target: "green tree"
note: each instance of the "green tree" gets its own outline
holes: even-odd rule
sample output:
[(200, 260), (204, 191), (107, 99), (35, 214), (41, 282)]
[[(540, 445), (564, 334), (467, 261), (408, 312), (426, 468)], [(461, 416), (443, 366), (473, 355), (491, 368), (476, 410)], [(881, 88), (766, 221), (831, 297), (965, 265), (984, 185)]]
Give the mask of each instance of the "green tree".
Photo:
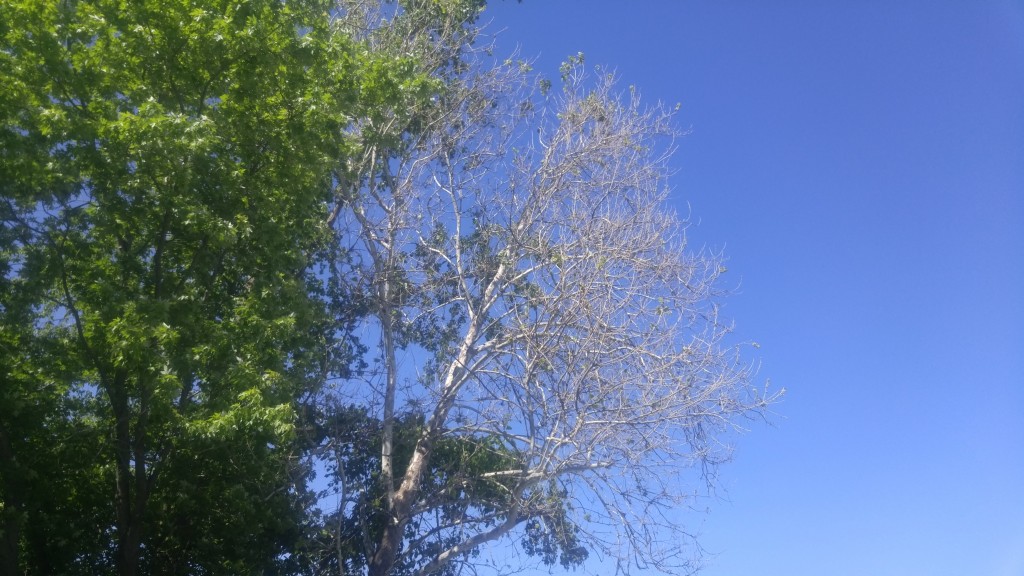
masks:
[(330, 248), (325, 225), (331, 185), (329, 171), (346, 153), (345, 124), (358, 111), (357, 95), (391, 70), (367, 65), (344, 35), (331, 30), (328, 1), (68, 1), (2, 0), (0, 8), (0, 266), (0, 528), (4, 573), (239, 574), (270, 569), (285, 551), (301, 514), (289, 485), (295, 398), (322, 380), (334, 334), (325, 325), (321, 281), (310, 269), (318, 254)]

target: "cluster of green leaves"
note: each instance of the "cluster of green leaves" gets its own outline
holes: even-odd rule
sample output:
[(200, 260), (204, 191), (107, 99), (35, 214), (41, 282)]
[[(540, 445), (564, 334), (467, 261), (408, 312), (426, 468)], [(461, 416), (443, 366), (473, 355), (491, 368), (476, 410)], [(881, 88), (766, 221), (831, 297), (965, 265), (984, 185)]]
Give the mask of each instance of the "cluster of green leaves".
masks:
[[(363, 573), (388, 520), (384, 491), (380, 481), (381, 433), (382, 423), (363, 407), (350, 405), (328, 409), (309, 406), (304, 412), (308, 420), (306, 440), (312, 446), (325, 446), (325, 468), (330, 496), (323, 501), (329, 510), (308, 526), (307, 541), (296, 560), (309, 573)], [(515, 474), (504, 476), (500, 472), (515, 472), (520, 466), (517, 455), (496, 439), (452, 436), (440, 440), (434, 448), (423, 491), (426, 496), (420, 504), (420, 513), (406, 527), (405, 536), (409, 544), (407, 552), (393, 569), (394, 574), (415, 574), (417, 568), (460, 541), (461, 536), (457, 530), (445, 530), (445, 525), (454, 526), (467, 518), (466, 509), (490, 518), (486, 526), (496, 526), (505, 520), (512, 501), (511, 485)], [(537, 507), (546, 511), (527, 523), (523, 549), (550, 565), (559, 562), (566, 567), (578, 566), (588, 553), (576, 540), (577, 527), (568, 520), (564, 491), (554, 484), (536, 490)], [(404, 473), (424, 424), (422, 414), (408, 412), (396, 418), (393, 450), (394, 464), (398, 473)], [(459, 564), (447, 564), (437, 574), (451, 576), (458, 572)]]
[(581, 544), (579, 536), (579, 526), (570, 519), (571, 508), (567, 496), (567, 491), (552, 480), (545, 489), (538, 490), (537, 497), (540, 501), (539, 508), (546, 511), (527, 521), (523, 541), (523, 548), (527, 554), (539, 557), (545, 565), (552, 566), (557, 563), (566, 569), (578, 567), (589, 555), (588, 550)]
[(320, 383), (333, 337), (310, 265), (330, 248), (326, 217), (332, 189), (329, 170), (352, 150), (343, 130), (360, 108), (364, 76), (379, 77), (372, 60), (330, 27), (328, 1), (67, 1), (2, 0), (0, 12), (0, 242), (0, 558), (4, 573), (238, 574), (270, 569), (286, 550), (301, 514), (289, 489), (295, 397)]

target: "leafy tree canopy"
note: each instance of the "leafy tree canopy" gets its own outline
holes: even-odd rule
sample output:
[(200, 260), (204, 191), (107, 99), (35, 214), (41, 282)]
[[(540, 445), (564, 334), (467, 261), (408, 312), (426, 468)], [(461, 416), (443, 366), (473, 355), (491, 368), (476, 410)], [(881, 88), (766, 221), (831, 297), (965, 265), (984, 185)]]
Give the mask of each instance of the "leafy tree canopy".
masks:
[(5, 573), (247, 573), (266, 569), (280, 559), (300, 512), (288, 487), (295, 398), (321, 383), (324, 371), (348, 361), (332, 350), (336, 332), (325, 323), (328, 291), (312, 266), (332, 250), (326, 224), (333, 168), (356, 146), (344, 132), (350, 120), (410, 91), (422, 94), (431, 86), (400, 59), (382, 62), (331, 26), (332, 3), (320, 1), (4, 1), (0, 2), (0, 234), (0, 467), (2, 558)]

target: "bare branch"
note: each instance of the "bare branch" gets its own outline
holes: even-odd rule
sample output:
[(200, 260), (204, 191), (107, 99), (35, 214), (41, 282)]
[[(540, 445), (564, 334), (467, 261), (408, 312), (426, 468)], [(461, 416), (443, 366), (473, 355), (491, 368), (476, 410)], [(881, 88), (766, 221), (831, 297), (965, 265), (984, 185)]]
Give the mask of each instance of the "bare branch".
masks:
[[(346, 245), (362, 245), (369, 266), (353, 278), (367, 283), (384, 359), (383, 420), (391, 420), (404, 396), (397, 392), (400, 348), (417, 363), (417, 376), (407, 396), (424, 421), (405, 472), (394, 468), (395, 486), (388, 488), (390, 520), (369, 572), (383, 575), (400, 559), (405, 529), (416, 518), (423, 532), (411, 541), (417, 546), (441, 536), (458, 540), (417, 567), (425, 575), (484, 544), (508, 535), (538, 511), (523, 503), (542, 494), (576, 507), (571, 519), (590, 549), (664, 571), (689, 571), (691, 559), (679, 559), (679, 541), (689, 535), (672, 513), (689, 495), (680, 476), (691, 467), (710, 481), (715, 465), (729, 456), (717, 438), (743, 418), (762, 413), (776, 396), (751, 384), (752, 372), (726, 340), (731, 327), (719, 319), (721, 256), (688, 248), (684, 223), (667, 209), (667, 159), (674, 149), (671, 114), (658, 106), (644, 107), (634, 90), (620, 94), (611, 75), (587, 76), (579, 60), (563, 68), (563, 90), (537, 96), (527, 67), (511, 61), (490, 68), (469, 55), (461, 72), (444, 69), (448, 83), (415, 131), (404, 132), (405, 147), (375, 150), (364, 167), (363, 188), (338, 219)], [(475, 472), (474, 480), (500, 483), (507, 500), (483, 504), (464, 493), (470, 484), (465, 470), (438, 494), (421, 493), (440, 441), (490, 442), (513, 463)], [(427, 511), (438, 511), (444, 498), (462, 514), (447, 521), (425, 521)]]

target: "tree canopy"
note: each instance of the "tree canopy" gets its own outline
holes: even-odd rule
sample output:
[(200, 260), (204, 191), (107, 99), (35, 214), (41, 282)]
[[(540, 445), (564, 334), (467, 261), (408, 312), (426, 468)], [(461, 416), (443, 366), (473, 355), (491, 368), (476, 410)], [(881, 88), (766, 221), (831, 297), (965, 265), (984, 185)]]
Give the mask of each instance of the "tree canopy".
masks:
[(2, 173), (4, 361), (2, 419), (5, 564), (12, 575), (19, 556), (42, 573), (97, 573), (115, 566), (122, 573), (151, 572), (247, 573), (274, 559), (295, 508), (286, 489), (288, 453), (275, 449), (292, 435), (294, 397), (316, 377), (328, 354), (329, 331), (310, 265), (327, 244), (325, 206), (330, 194), (329, 170), (344, 153), (344, 119), (355, 110), (362, 71), (351, 43), (329, 29), (325, 2), (3, 2)]
[(453, 574), (489, 542), (505, 539), (545, 565), (579, 566), (593, 553), (668, 571), (690, 568), (677, 539), (684, 528), (670, 517), (683, 492), (673, 475), (686, 466), (716, 464), (715, 432), (766, 407), (772, 397), (754, 386), (718, 315), (720, 259), (686, 246), (685, 225), (664, 209), (672, 114), (619, 89), (607, 73), (587, 74), (581, 55), (566, 62), (558, 84), (534, 76), (525, 62), (495, 58), (479, 34), (480, 0), (366, 0), (0, 1), (0, 332), (0, 571), (11, 574)]

